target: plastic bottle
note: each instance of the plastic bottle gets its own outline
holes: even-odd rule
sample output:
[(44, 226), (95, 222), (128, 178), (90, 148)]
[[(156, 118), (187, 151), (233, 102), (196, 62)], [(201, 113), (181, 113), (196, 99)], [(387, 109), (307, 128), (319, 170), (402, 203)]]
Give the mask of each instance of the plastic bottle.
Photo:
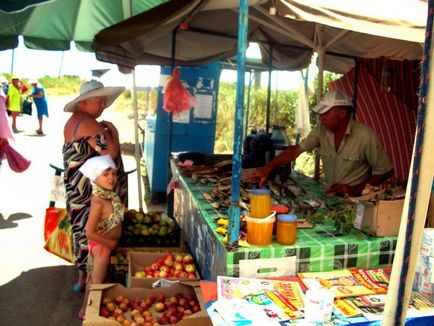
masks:
[(276, 239), (279, 244), (284, 245), (292, 245), (296, 242), (297, 224), (297, 216), (293, 214), (280, 214), (277, 216), (276, 231)]

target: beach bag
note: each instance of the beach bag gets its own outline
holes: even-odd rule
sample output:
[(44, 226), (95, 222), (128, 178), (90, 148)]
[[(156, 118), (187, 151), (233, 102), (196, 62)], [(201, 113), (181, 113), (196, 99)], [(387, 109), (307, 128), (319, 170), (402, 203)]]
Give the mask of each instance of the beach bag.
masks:
[(31, 117), (32, 113), (32, 108), (33, 102), (28, 98), (27, 98), (23, 100), (21, 112), (23, 114), (30, 115)]
[(74, 263), (75, 260), (73, 252), (72, 227), (69, 221), (69, 218), (67, 214), (64, 214), (55, 228), (51, 230), (53, 223), (46, 223), (50, 229), (46, 231), (49, 233), (48, 238), (45, 243), (44, 248), (49, 252), (67, 261), (67, 262)]

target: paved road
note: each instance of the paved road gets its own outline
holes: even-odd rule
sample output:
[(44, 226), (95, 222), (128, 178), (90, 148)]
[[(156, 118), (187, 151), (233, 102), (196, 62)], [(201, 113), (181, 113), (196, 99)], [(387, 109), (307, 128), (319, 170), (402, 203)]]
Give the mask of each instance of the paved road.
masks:
[[(40, 267), (64, 265), (69, 264), (43, 250), (43, 228), (45, 212), (49, 202), (48, 193), (50, 177), (54, 171), (49, 167), (49, 163), (54, 163), (62, 167), (62, 159), (61, 155), (63, 126), (69, 114), (63, 112), (63, 106), (73, 97), (57, 97), (48, 99), (50, 116), (45, 122), (44, 129), (46, 135), (38, 136), (34, 133), (37, 128), (37, 116), (24, 116), (18, 118), (18, 129), (23, 131), (17, 134), (15, 148), (32, 162), (28, 170), (22, 173), (16, 173), (10, 170), (8, 164), (5, 160), (0, 168), (0, 241), (1, 245), (0, 256), (1, 267), (0, 278), (0, 285), (6, 284), (17, 277), (23, 272)], [(137, 177), (134, 172), (129, 178), (129, 208), (138, 208)], [(125, 156), (124, 161), (127, 170), (135, 169), (135, 162), (132, 156)], [(103, 118), (114, 122), (116, 126), (119, 120), (109, 109), (104, 112)], [(120, 136), (122, 140), (122, 130)]]

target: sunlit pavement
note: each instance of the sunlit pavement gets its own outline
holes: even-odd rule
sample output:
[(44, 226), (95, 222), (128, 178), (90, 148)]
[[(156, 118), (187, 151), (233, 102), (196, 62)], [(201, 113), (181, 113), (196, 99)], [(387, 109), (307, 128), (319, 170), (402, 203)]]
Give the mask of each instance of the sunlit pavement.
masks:
[[(4, 160), (0, 168), (0, 224), (0, 259), (2, 267), (0, 273), (0, 285), (6, 284), (18, 276), (24, 271), (40, 267), (70, 264), (44, 250), (43, 232), (44, 226), (45, 211), (49, 203), (49, 189), (50, 177), (54, 174), (54, 170), (49, 167), (49, 162), (62, 167), (62, 158), (61, 153), (63, 141), (63, 125), (70, 115), (63, 112), (63, 106), (74, 97), (48, 98), (50, 117), (44, 121), (44, 136), (38, 136), (35, 131), (38, 127), (35, 108), (33, 115), (18, 117), (18, 129), (23, 131), (16, 135), (16, 143), (12, 146), (32, 162), (28, 170), (22, 173), (15, 173), (9, 168), (8, 163)], [(137, 176), (133, 172), (129, 177), (129, 207), (138, 208)], [(127, 171), (136, 168), (134, 157), (124, 156), (124, 164)], [(119, 120), (110, 118), (109, 108), (104, 114), (104, 119), (111, 121), (116, 125)], [(55, 203), (59, 207), (64, 207), (64, 203)], [(134, 128), (132, 122), (130, 129)]]

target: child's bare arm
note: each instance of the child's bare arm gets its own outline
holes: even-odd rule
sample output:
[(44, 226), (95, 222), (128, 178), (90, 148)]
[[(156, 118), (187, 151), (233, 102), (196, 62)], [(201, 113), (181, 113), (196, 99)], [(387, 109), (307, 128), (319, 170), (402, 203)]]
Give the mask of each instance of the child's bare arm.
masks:
[(113, 249), (117, 246), (117, 240), (111, 240), (106, 238), (102, 235), (97, 232), (97, 226), (102, 216), (103, 211), (103, 207), (102, 203), (92, 197), (90, 211), (87, 223), (86, 224), (86, 236), (88, 240), (92, 240), (97, 242), (110, 248)]

